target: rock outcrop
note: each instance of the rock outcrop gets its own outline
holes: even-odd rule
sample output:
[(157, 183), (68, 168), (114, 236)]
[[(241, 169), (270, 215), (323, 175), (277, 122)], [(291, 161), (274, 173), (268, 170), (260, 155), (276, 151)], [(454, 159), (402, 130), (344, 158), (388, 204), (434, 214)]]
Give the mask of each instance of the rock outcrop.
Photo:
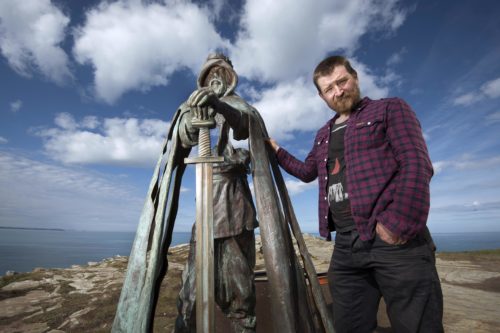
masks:
[[(0, 333), (25, 332), (109, 332), (111, 327), (127, 263), (127, 257), (118, 256), (96, 263), (94, 262), (84, 266), (74, 266), (64, 269), (36, 269), (32, 272), (28, 273), (6, 275), (0, 278)], [(445, 330), (449, 332), (497, 332), (500, 325), (500, 317), (497, 312), (500, 307), (500, 251), (447, 254), (438, 254), (437, 265), (442, 283), (445, 305)], [(155, 317), (155, 332), (170, 332), (176, 316), (175, 302), (181, 281), (181, 275), (189, 249), (188, 245), (180, 245), (169, 249), (169, 268), (167, 276), (164, 280)], [(332, 243), (305, 234), (307, 245), (318, 272), (327, 271), (333, 247)], [(382, 304), (379, 319), (379, 332), (390, 332), (389, 324), (384, 314)], [(257, 270), (264, 270), (264, 265), (260, 242), (257, 242)]]

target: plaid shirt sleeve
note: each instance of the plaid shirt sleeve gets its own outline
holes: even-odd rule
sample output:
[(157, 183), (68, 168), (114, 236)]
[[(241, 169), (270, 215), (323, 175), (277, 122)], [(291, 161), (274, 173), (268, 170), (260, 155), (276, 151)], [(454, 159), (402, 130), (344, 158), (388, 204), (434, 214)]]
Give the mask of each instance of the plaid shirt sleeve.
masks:
[(286, 150), (280, 147), (277, 152), (277, 158), (280, 165), (286, 172), (298, 178), (304, 182), (308, 183), (316, 179), (318, 175), (316, 157), (316, 145), (314, 145), (312, 149), (306, 158), (304, 162), (301, 161), (296, 158)]
[(398, 170), (392, 182), (394, 186), (391, 188), (392, 198), (384, 210), (379, 213), (376, 217), (377, 222), (381, 223), (391, 231), (406, 240), (414, 237), (424, 229), (426, 223), (430, 206), (429, 182), (433, 174), (433, 169), (422, 133), (420, 124), (415, 114), (408, 104), (402, 100), (397, 98), (391, 100), (387, 107), (387, 125), (386, 135), (392, 149), (393, 155), (399, 166)]

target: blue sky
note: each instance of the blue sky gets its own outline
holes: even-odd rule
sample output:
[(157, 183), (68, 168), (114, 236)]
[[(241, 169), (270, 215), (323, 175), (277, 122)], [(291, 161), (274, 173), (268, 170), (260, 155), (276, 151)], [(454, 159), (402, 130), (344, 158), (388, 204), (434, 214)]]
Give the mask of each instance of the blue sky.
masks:
[[(119, 1), (5, 0), (0, 2), (0, 226), (47, 227), (83, 230), (135, 231), (154, 166), (174, 111), (196, 87), (196, 76), (208, 53), (220, 49), (230, 56), (241, 79), (237, 91), (260, 111), (272, 137), (302, 159), (310, 149), (316, 130), (333, 115), (317, 95), (311, 80), (312, 71), (317, 63), (329, 54), (345, 54), (351, 59), (360, 76), (362, 94), (374, 98), (398, 96), (408, 101), (420, 119), (435, 170), (431, 185), (431, 210), (428, 226), (435, 232), (500, 231), (500, 20), (500, 3), (495, 0), (469, 1), (350, 1), (336, 0), (256, 1)], [(317, 232), (317, 183), (306, 184), (286, 175), (288, 186), (303, 231)], [(176, 231), (187, 231), (194, 220), (194, 171), (188, 167), (182, 186), (181, 201)]]

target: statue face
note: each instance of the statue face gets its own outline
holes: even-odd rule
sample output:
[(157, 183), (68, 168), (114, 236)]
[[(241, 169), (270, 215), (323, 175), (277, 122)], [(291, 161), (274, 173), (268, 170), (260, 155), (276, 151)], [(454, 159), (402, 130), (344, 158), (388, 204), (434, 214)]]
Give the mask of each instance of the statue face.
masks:
[(226, 83), (226, 82), (217, 75), (216, 75), (210, 80), (209, 85), (209, 86), (214, 93), (219, 97), (223, 96), (227, 88)]

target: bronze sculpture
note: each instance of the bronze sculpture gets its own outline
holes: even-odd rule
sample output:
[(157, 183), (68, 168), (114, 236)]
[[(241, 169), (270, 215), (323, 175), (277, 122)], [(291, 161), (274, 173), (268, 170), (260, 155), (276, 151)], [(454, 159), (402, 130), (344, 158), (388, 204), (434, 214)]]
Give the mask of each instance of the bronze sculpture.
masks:
[[(264, 139), (268, 137), (264, 123), (256, 110), (233, 92), (238, 79), (226, 56), (217, 55), (206, 61), (230, 70), (235, 76), (221, 80), (222, 72), (214, 70), (219, 79), (211, 80), (214, 92), (227, 86), (222, 98), (203, 88), (205, 76), (200, 74), (199, 89), (190, 97), (189, 101), (182, 104), (174, 115), (168, 135), (154, 173), (141, 217), (130, 257), (126, 276), (113, 326), (113, 332), (147, 332), (152, 330), (154, 312), (161, 282), (168, 268), (166, 253), (170, 244), (178, 206), (178, 198), (182, 176), (186, 166), (184, 159), (196, 143), (197, 130), (185, 125), (194, 112), (208, 112), (210, 106), (225, 117), (223, 123), (219, 117), (221, 132), (216, 149), (218, 156), (224, 155), (224, 150), (228, 147), (227, 126), (233, 128), (235, 140), (249, 138), (250, 168), (254, 185), (257, 210), (266, 268), (271, 292), (271, 311), (274, 318), (275, 331), (298, 332), (333, 331), (330, 318), (316, 280), (316, 274), (300, 232), (283, 179), (272, 152), (268, 151)], [(299, 246), (304, 263), (305, 272), (301, 267), (293, 249), (289, 223)], [(255, 219), (237, 224), (253, 234), (247, 240), (252, 244)], [(242, 161), (248, 160), (248, 154), (235, 150), (237, 158)], [(241, 207), (249, 212), (254, 211), (246, 197)], [(241, 230), (232, 230), (236, 236), (241, 234)], [(306, 276), (311, 290), (306, 289)], [(313, 319), (321, 316), (321, 322)], [(251, 265), (253, 258), (248, 259)]]
[[(233, 128), (233, 137), (238, 138), (247, 138), (248, 128), (239, 124), (245, 124), (242, 105), (249, 108), (234, 92), (237, 82), (237, 77), (229, 61), (216, 53), (208, 58), (200, 73), (198, 80), (198, 88), (207, 88), (222, 102), (228, 101), (233, 107), (222, 106), (218, 109), (214, 109), (219, 135), (217, 143), (213, 149), (212, 156), (224, 156), (224, 162), (213, 164), (213, 220), (215, 291), (215, 300), (222, 311), (230, 320), (235, 332), (255, 332), (255, 288), (254, 284), (255, 246), (254, 229), (257, 225), (256, 214), (247, 180), (250, 164), (250, 158), (248, 150), (240, 148), (234, 148), (229, 139), (229, 127)], [(195, 320), (192, 315), (195, 302), (195, 235), (195, 230), (193, 230), (189, 257), (183, 275), (183, 285), (179, 295), (178, 304), (179, 315), (176, 321), (175, 332), (193, 332)], [(198, 113), (204, 113), (208, 108), (199, 109), (196, 104), (197, 97), (206, 92), (199, 90), (192, 94), (187, 103), (192, 112), (183, 114), (180, 120), (180, 141), (185, 146), (193, 146), (199, 143), (199, 135), (192, 123), (193, 114), (199, 119), (204, 117)]]

